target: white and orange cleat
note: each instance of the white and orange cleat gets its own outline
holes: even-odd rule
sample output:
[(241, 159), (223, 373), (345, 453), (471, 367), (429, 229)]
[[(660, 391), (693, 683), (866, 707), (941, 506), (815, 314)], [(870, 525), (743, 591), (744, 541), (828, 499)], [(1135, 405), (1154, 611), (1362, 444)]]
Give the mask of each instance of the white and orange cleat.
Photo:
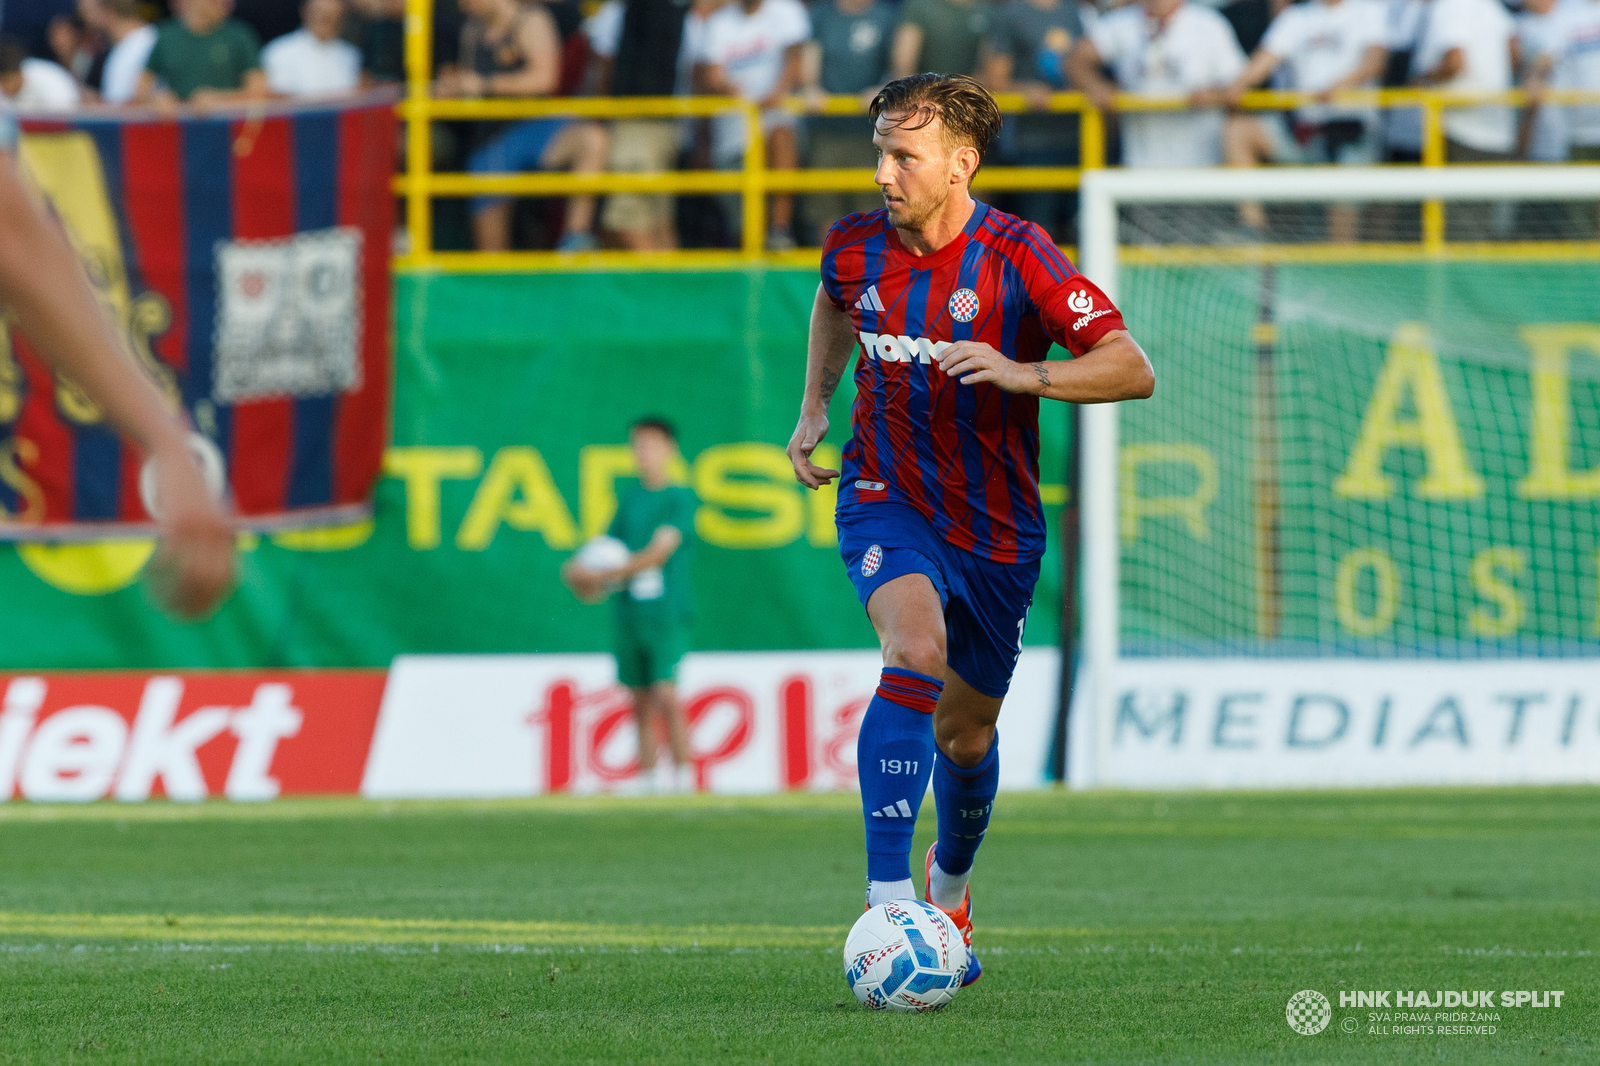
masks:
[(931, 897), (931, 869), (935, 860), (935, 845), (930, 845), (926, 858), (924, 899), (946, 913), (961, 931), (968, 954), (969, 962), (967, 971), (962, 982), (963, 988), (975, 983), (982, 975), (982, 969), (978, 958), (972, 951), (971, 897), (970, 883), (959, 907), (952, 909), (945, 908), (934, 902)]

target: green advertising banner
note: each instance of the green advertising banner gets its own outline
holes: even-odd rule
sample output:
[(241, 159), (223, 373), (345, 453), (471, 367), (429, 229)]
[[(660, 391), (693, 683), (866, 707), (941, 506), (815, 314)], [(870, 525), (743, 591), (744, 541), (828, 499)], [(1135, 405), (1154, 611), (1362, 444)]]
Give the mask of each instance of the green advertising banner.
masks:
[(1120, 529), (1123, 540), (1123, 643), (1128, 652), (1425, 655), (1594, 654), (1600, 644), (1596, 594), (1600, 561), (1600, 307), (1595, 263), (1508, 261), (1139, 268), (1125, 274), (1123, 310), (1159, 368), (1155, 398), (1122, 408)]
[[(664, 415), (680, 428), (685, 462), (679, 475), (697, 494), (694, 645), (699, 650), (853, 648), (876, 643), (836, 553), (832, 493), (808, 493), (795, 483), (784, 451), (798, 408), (815, 272), (755, 269), (749, 272), (400, 277), (396, 285), (395, 423), (371, 522), (347, 528), (248, 538), (242, 542), (242, 585), (212, 621), (190, 627), (173, 624), (154, 611), (137, 577), (152, 548), (147, 540), (90, 545), (7, 545), (0, 549), (0, 668), (382, 666), (399, 653), (602, 651), (609, 646), (609, 609), (578, 605), (557, 581), (558, 566), (588, 536), (607, 527), (620, 481), (632, 475), (626, 428), (641, 414)], [(1042, 429), (1047, 512), (1059, 511), (1068, 408), (1047, 404)], [(1059, 569), (1052, 543), (1025, 640), (1048, 645), (1057, 641)], [(829, 449), (844, 444), (852, 395), (847, 383), (833, 401)]]

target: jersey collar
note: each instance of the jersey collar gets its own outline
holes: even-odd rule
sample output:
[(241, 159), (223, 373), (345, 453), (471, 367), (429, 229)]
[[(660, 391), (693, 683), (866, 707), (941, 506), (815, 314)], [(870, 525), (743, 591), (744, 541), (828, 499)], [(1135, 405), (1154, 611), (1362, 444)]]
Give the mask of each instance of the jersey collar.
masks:
[(912, 255), (901, 244), (897, 230), (889, 226), (886, 240), (889, 247), (904, 263), (916, 270), (930, 270), (944, 265), (962, 254), (969, 241), (982, 224), (990, 209), (988, 205), (974, 198), (974, 209), (960, 235), (945, 246), (932, 254), (921, 256)]

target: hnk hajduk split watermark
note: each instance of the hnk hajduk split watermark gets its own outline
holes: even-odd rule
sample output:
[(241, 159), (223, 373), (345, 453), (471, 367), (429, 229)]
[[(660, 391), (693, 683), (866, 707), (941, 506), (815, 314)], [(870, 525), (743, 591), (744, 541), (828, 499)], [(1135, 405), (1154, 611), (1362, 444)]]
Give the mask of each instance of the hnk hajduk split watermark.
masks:
[[(1501, 1012), (1526, 1008), (1561, 1008), (1564, 990), (1375, 990), (1339, 992), (1339, 1008), (1363, 1010), (1365, 1018), (1352, 1015), (1342, 1018), (1337, 1029), (1345, 1033), (1381, 1036), (1486, 1036), (1495, 1034), (1502, 1019)], [(1295, 993), (1288, 1001), (1285, 1015), (1290, 1028), (1307, 1037), (1321, 1033), (1332, 1021), (1334, 1009), (1328, 998), (1318, 991), (1308, 989)]]

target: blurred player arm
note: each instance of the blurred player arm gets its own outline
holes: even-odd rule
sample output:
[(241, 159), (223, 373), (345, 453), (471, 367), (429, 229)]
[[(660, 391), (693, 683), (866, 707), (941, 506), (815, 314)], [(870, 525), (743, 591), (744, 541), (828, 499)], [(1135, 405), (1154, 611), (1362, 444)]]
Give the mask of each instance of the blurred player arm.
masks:
[(232, 584), (234, 533), (229, 520), (211, 496), (201, 470), (188, 445), (188, 431), (180, 418), (168, 410), (157, 390), (115, 338), (66, 238), (24, 183), (11, 156), (0, 151), (0, 297), (42, 358), (60, 375), (73, 381), (101, 407), (110, 423), (155, 462), (162, 542), (151, 573), (163, 577), (158, 592), (170, 608), (189, 618), (209, 613)]
[(836, 307), (823, 285), (819, 284), (811, 316), (808, 340), (806, 375), (800, 417), (787, 449), (798, 481), (810, 489), (817, 489), (839, 476), (839, 471), (813, 465), (810, 458), (815, 448), (824, 438), (829, 428), (827, 413), (829, 403), (844, 375), (855, 343), (855, 334), (850, 315)]
[(1117, 329), (1105, 334), (1086, 352), (1071, 360), (1017, 363), (986, 344), (970, 341), (959, 342), (940, 353), (939, 364), (946, 374), (959, 379), (962, 384), (992, 383), (1005, 391), (1076, 403), (1098, 403), (1147, 398), (1154, 392), (1154, 373), (1147, 355), (1126, 330)]

